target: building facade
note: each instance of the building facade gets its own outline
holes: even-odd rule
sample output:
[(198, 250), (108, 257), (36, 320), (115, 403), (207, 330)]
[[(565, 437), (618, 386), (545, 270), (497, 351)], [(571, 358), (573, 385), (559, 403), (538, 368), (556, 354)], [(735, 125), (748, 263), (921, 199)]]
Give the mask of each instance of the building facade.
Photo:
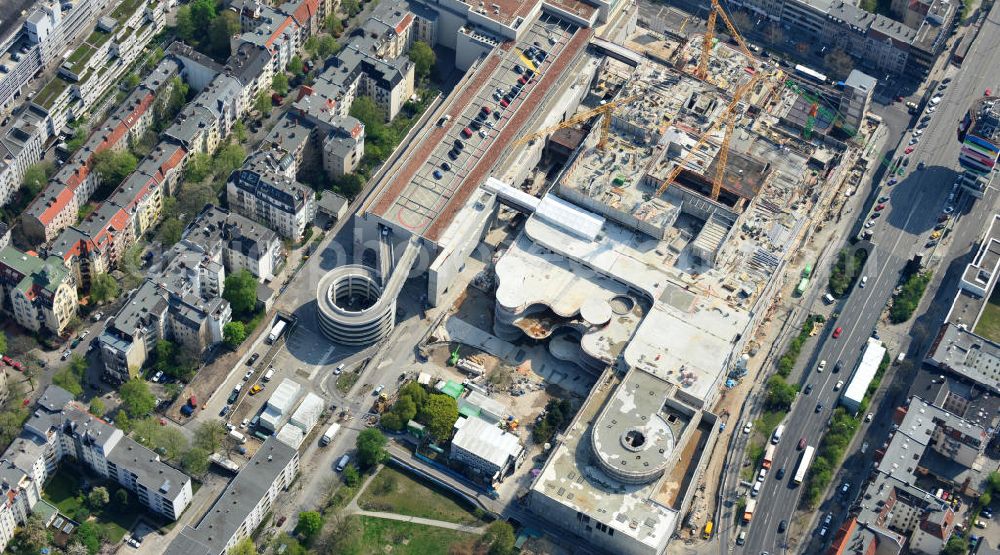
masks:
[(4, 310), (13, 316), (19, 325), (35, 332), (45, 330), (55, 335), (60, 335), (77, 312), (78, 300), (74, 281), (60, 259), (53, 256), (44, 259), (34, 254), (24, 253), (10, 246), (0, 250), (0, 284), (3, 296), (2, 301)]

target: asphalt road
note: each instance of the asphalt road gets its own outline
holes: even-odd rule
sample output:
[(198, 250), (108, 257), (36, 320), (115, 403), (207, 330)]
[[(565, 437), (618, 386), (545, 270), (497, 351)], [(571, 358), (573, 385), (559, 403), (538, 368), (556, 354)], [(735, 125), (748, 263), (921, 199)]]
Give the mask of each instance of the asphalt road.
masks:
[[(989, 72), (992, 63), (989, 53), (995, 51), (1000, 41), (997, 12), (994, 8), (960, 72), (950, 67), (952, 81), (915, 151), (910, 155), (911, 161), (899, 183), (878, 193), (890, 197), (881, 217), (875, 220), (873, 246), (861, 274), (868, 277), (866, 287), (856, 286), (839, 306), (840, 318), (828, 323), (813, 353), (804, 353), (810, 370), (801, 385), (813, 385), (812, 395), (800, 395), (786, 421), (785, 437), (777, 449), (773, 468), (786, 468), (786, 480), (776, 481), (773, 473), (766, 478), (758, 499), (759, 507), (748, 530), (746, 545), (736, 551), (743, 553), (785, 553), (788, 537), (776, 531), (781, 520), (791, 521), (803, 492), (790, 481), (800, 457), (797, 444), (801, 437), (815, 447), (825, 431), (840, 394), (834, 387), (838, 380), (847, 381), (893, 290), (898, 283), (904, 264), (917, 252), (929, 252), (925, 246), (930, 232), (936, 224), (957, 176), (959, 145), (956, 138), (956, 127), (969, 105), (987, 87), (997, 87)], [(950, 247), (965, 252), (983, 230), (975, 226), (992, 207), (993, 193), (977, 203), (969, 201), (959, 202), (960, 219), (962, 210), (973, 211), (970, 225), (961, 225), (950, 240)], [(857, 495), (860, 480), (853, 480), (848, 498)], [(815, 369), (821, 359), (827, 361), (826, 372), (818, 373)], [(845, 369), (837, 375), (831, 372), (839, 360)], [(840, 326), (844, 330), (838, 339), (832, 339), (832, 331)], [(926, 170), (917, 170), (918, 161), (926, 162)]]

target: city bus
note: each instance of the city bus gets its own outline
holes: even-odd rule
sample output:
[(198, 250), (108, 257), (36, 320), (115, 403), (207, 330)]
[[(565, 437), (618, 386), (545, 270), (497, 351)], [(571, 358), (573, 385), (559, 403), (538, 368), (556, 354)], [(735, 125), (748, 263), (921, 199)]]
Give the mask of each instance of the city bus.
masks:
[(800, 485), (803, 481), (810, 465), (815, 451), (814, 446), (806, 446), (803, 452), (798, 466), (796, 469), (793, 479), (796, 485)]

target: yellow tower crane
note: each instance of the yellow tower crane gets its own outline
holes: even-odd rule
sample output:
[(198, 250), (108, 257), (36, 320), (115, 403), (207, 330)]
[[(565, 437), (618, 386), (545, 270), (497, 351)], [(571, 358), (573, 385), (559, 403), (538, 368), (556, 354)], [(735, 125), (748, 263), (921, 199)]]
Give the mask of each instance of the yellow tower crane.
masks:
[[(750, 79), (739, 87), (733, 95), (733, 98), (720, 115), (716, 118), (712, 122), (692, 148), (677, 163), (657, 190), (654, 196), (659, 197), (675, 180), (684, 168), (685, 164), (710, 138), (712, 133), (722, 125), (726, 124), (726, 131), (720, 151), (720, 158), (717, 165), (715, 177), (713, 181), (712, 198), (716, 201), (720, 192), (728, 153), (729, 141), (735, 126), (735, 119), (737, 115), (735, 110), (743, 96), (764, 79), (775, 77), (763, 71), (757, 71)], [(780, 75), (779, 71), (774, 75)]]
[(707, 28), (703, 40), (703, 48), (700, 59), (699, 65), (695, 74), (698, 78), (707, 81), (708, 75), (708, 64), (712, 41), (714, 40), (715, 28), (717, 17), (721, 18), (732, 36), (736, 41), (742, 51), (758, 70), (758, 65), (741, 35), (732, 23), (721, 6), (718, 0), (711, 0), (711, 9), (708, 16), (707, 23)]
[(556, 125), (550, 126), (525, 136), (514, 142), (512, 146), (519, 146), (544, 136), (557, 130), (573, 126), (578, 123), (584, 122), (598, 115), (604, 115), (601, 126), (601, 133), (598, 146), (602, 151), (606, 148), (608, 140), (612, 113), (615, 109), (638, 99), (642, 95), (632, 95), (627, 97), (609, 102), (593, 109), (578, 113)]

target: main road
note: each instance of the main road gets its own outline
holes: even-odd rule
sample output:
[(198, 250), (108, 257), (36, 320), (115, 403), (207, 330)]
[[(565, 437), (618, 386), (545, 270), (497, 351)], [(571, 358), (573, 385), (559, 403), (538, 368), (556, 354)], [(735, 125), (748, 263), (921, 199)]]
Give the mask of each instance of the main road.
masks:
[[(793, 484), (792, 475), (801, 455), (797, 445), (801, 437), (815, 447), (825, 432), (841, 392), (833, 389), (839, 380), (847, 382), (867, 340), (878, 325), (881, 314), (908, 260), (916, 253), (929, 253), (926, 243), (945, 206), (953, 184), (959, 175), (958, 156), (960, 146), (956, 138), (957, 125), (973, 100), (982, 95), (987, 87), (998, 88), (990, 54), (1000, 46), (1000, 31), (996, 7), (989, 15), (961, 70), (950, 69), (952, 81), (943, 94), (944, 98), (916, 146), (903, 176), (898, 176), (899, 183), (891, 187), (883, 182), (877, 196), (889, 196), (886, 207), (875, 221), (870, 254), (854, 287), (838, 307), (840, 316), (827, 324), (813, 353), (802, 353), (807, 359), (801, 388), (812, 386), (811, 395), (800, 394), (786, 419), (784, 437), (777, 449), (771, 473), (766, 477), (758, 498), (758, 509), (747, 531), (746, 546), (735, 548), (742, 553), (782, 553), (789, 549), (787, 534), (794, 533), (797, 539), (792, 543), (805, 545), (812, 530), (790, 529), (785, 533), (778, 533), (779, 523), (784, 520), (791, 524), (804, 489)], [(984, 201), (959, 203), (967, 210), (991, 210), (994, 196), (991, 192)], [(967, 237), (976, 231), (968, 227), (955, 235), (964, 244), (948, 243), (956, 248), (968, 249)], [(785, 468), (787, 476), (782, 480), (776, 479), (774, 469)], [(862, 478), (850, 481), (851, 493), (856, 493)], [(821, 373), (815, 370), (821, 360), (827, 360), (826, 370)], [(839, 361), (844, 365), (840, 374), (832, 371)], [(840, 337), (833, 339), (832, 331), (842, 327)], [(860, 284), (863, 276), (867, 278), (864, 288)], [(917, 169), (920, 162), (926, 164), (925, 169)], [(805, 525), (814, 526), (811, 518)], [(861, 218), (868, 220), (867, 211)]]

